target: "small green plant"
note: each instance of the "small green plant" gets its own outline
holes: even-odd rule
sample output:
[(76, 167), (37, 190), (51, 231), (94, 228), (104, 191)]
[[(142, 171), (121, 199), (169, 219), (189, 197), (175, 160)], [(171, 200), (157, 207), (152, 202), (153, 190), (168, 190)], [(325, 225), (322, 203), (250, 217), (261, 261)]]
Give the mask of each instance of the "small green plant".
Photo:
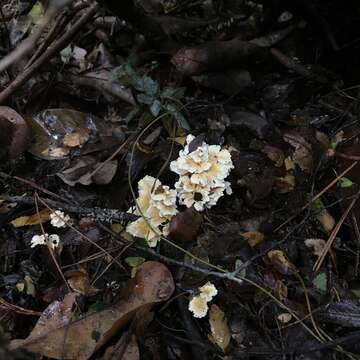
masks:
[(177, 122), (178, 126), (183, 129), (188, 130), (190, 129), (187, 121), (181, 112), (183, 107), (181, 100), (184, 96), (185, 92), (185, 88), (181, 87), (176, 88), (176, 87), (167, 86), (161, 89), (159, 84), (149, 76), (145, 75), (140, 75), (134, 70), (132, 66), (128, 64), (125, 64), (114, 70), (111, 80), (120, 82), (124, 86), (131, 87), (138, 104), (146, 106), (152, 116), (156, 117), (165, 112), (169, 113)]

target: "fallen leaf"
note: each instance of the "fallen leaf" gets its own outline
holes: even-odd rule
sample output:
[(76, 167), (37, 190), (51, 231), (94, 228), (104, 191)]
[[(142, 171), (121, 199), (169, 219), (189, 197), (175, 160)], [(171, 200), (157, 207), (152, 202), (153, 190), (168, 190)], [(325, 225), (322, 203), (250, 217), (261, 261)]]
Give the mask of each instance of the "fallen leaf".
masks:
[(80, 128), (75, 131), (71, 133), (65, 135), (63, 139), (63, 143), (65, 146), (72, 147), (80, 147), (85, 144), (88, 140), (90, 136), (90, 130), (88, 129), (84, 129)]
[(306, 141), (303, 137), (298, 134), (294, 134), (286, 133), (284, 136), (284, 140), (290, 144), (294, 148), (294, 152), (292, 157), (294, 161), (303, 171), (307, 173), (311, 173), (313, 166), (312, 145)]
[(277, 177), (275, 181), (275, 184), (278, 189), (279, 193), (284, 194), (293, 191), (295, 187), (296, 183), (295, 178), (293, 175), (288, 174), (283, 177)]
[(117, 160), (109, 161), (105, 164), (93, 175), (91, 175), (95, 169), (104, 163), (98, 162), (95, 157), (89, 156), (83, 156), (78, 158), (73, 159), (67, 168), (56, 174), (58, 176), (67, 184), (71, 186), (75, 186), (76, 184), (89, 185), (93, 183), (97, 184), (102, 185), (110, 183), (115, 175), (117, 170), (118, 164)]
[(286, 171), (293, 170), (295, 169), (295, 164), (293, 160), (292, 161), (291, 157), (287, 157), (286, 159), (285, 157), (284, 163)]
[(27, 144), (29, 137), (29, 128), (27, 124), (23, 118), (14, 110), (8, 107), (4, 106), (0, 106), (0, 145), (1, 143), (0, 152), (0, 158), (4, 157), (9, 156), (11, 160), (15, 160), (17, 158), (26, 150)]
[(22, 348), (34, 353), (57, 359), (86, 360), (124, 327), (139, 310), (149, 309), (158, 302), (166, 301), (174, 291), (174, 282), (170, 272), (165, 265), (157, 262), (149, 261), (139, 267), (135, 277), (129, 281), (126, 292), (120, 301), (105, 309), (95, 313), (86, 314), (79, 318), (72, 312), (70, 306), (65, 306), (65, 311), (63, 303), (56, 302), (51, 304), (45, 312), (28, 338), (24, 340), (14, 340), (10, 343), (12, 349)]
[(320, 223), (323, 229), (326, 233), (330, 233), (334, 227), (335, 225), (335, 220), (332, 216), (327, 209), (323, 209), (315, 215), (317, 219)]
[[(77, 294), (73, 293), (70, 293), (65, 296), (63, 301), (55, 301), (48, 306), (43, 312), (28, 338), (24, 340), (14, 340), (12, 346), (17, 347), (16, 344), (27, 343), (36, 343), (36, 339), (43, 338), (47, 338), (48, 334), (62, 327), (67, 325), (71, 320), (73, 316), (72, 308), (76, 300)], [(59, 339), (54, 339), (55, 341), (59, 341)]]
[(231, 336), (229, 327), (226, 319), (225, 314), (216, 304), (212, 304), (210, 308), (209, 315), (209, 322), (211, 330), (211, 335), (212, 339), (222, 350), (224, 353), (227, 348), (230, 342)]
[(263, 147), (262, 152), (266, 154), (269, 159), (273, 161), (275, 166), (277, 167), (281, 167), (283, 165), (285, 158), (285, 156), (282, 150), (273, 146), (267, 144)]
[(38, 0), (32, 8), (28, 14), (29, 18), (30, 17), (32, 24), (37, 24), (44, 15), (45, 12), (44, 9), (43, 5)]
[(284, 275), (288, 275), (293, 274), (297, 271), (294, 265), (288, 260), (283, 251), (279, 250), (272, 250), (267, 253), (267, 257), (270, 261), (273, 267), (280, 273)]
[(79, 269), (75, 269), (66, 271), (64, 274), (65, 278), (67, 279), (68, 283), (72, 290), (83, 295), (92, 296), (90, 295), (95, 295), (99, 290), (91, 286), (90, 280), (87, 271), (83, 268), (80, 267)]
[(39, 212), (29, 216), (22, 216), (11, 221), (11, 223), (14, 227), (18, 228), (19, 227), (35, 225), (49, 221), (51, 212), (51, 210), (47, 208), (45, 208), (40, 211)]
[(131, 271), (131, 278), (135, 277), (137, 271), (139, 266), (145, 262), (146, 260), (145, 258), (139, 257), (129, 257), (125, 259), (125, 262), (132, 268)]
[(314, 278), (313, 283), (314, 287), (318, 290), (323, 293), (326, 293), (327, 289), (327, 276), (326, 272), (321, 272)]
[(138, 345), (136, 339), (136, 335), (130, 335), (130, 342), (128, 338), (129, 336), (129, 332), (124, 332), (121, 337), (119, 341), (113, 346), (109, 347), (105, 352), (103, 360), (115, 360), (119, 359), (118, 350), (125, 346), (127, 346), (121, 358), (123, 360), (140, 360), (140, 353)]
[(342, 177), (339, 179), (339, 183), (340, 187), (345, 188), (347, 188), (353, 186), (355, 183), (348, 178), (346, 177)]
[[(31, 131), (31, 143), (28, 150), (33, 155), (46, 160), (55, 160), (65, 158), (75, 148), (81, 156), (94, 151), (108, 148), (112, 146), (118, 145), (118, 141), (114, 138), (113, 131), (115, 126), (100, 119), (92, 115), (69, 109), (46, 109), (39, 113), (25, 119)], [(79, 142), (79, 146), (74, 145)], [(81, 151), (77, 150), (80, 146)]]
[(254, 247), (259, 244), (263, 242), (265, 237), (263, 233), (256, 231), (249, 231), (247, 232), (241, 233), (241, 237), (242, 236), (247, 240), (248, 244), (252, 247)]

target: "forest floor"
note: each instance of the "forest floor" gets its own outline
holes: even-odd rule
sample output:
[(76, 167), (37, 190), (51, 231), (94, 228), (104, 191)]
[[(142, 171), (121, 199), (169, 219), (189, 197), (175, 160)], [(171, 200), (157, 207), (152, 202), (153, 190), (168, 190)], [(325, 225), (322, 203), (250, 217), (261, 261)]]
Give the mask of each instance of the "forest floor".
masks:
[(245, 0), (142, 0), (136, 1), (2, 0), (0, 8), (0, 359), (196, 359), (360, 359), (360, 225), (360, 137), (359, 108), (360, 8), (356, 1), (292, 0), (249, 1)]

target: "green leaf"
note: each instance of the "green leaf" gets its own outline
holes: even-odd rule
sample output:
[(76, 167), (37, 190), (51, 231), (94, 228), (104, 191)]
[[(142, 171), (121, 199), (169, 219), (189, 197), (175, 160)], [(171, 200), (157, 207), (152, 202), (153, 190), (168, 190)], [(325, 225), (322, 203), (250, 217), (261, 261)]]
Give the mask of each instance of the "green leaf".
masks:
[(126, 63), (118, 69), (121, 73), (122, 71), (128, 75), (131, 78), (135, 80), (135, 79), (139, 78), (139, 76), (130, 64)]
[(125, 261), (131, 268), (137, 267), (144, 263), (146, 259), (141, 257), (127, 257), (126, 259), (125, 257)]
[(30, 17), (32, 24), (37, 24), (42, 17), (43, 17), (45, 12), (43, 6), (40, 2), (36, 2), (36, 3), (32, 8), (28, 14), (29, 18)]
[(186, 89), (187, 88), (181, 87), (177, 88), (171, 87), (165, 87), (162, 91), (160, 96), (164, 98), (173, 98), (180, 99), (184, 96)]
[(321, 272), (314, 278), (313, 283), (316, 289), (320, 291), (321, 292), (326, 293), (327, 289), (327, 276), (325, 272)]
[(312, 205), (314, 209), (319, 210), (323, 210), (325, 208), (323, 202), (322, 203), (321, 199), (316, 199), (313, 203), (313, 205)]
[(150, 108), (150, 111), (155, 117), (158, 116), (161, 110), (162, 106), (161, 102), (159, 100), (155, 100), (152, 104)]
[(354, 181), (353, 183), (349, 178), (345, 177), (343, 177), (339, 179), (339, 184), (341, 188), (346, 188), (350, 187), (354, 185)]
[(72, 50), (71, 46), (68, 46), (66, 47), (60, 51), (60, 56), (64, 58), (69, 58), (72, 54)]
[(177, 122), (179, 127), (185, 130), (190, 130), (190, 127), (187, 121), (184, 117), (176, 108), (176, 107), (171, 104), (166, 104), (165, 107), (166, 110), (174, 117)]
[(132, 78), (133, 81), (132, 84), (136, 90), (137, 90), (144, 93), (149, 96), (156, 96), (159, 90), (159, 86), (158, 83), (147, 76), (143, 76), (143, 77)]
[(354, 288), (349, 290), (358, 298), (360, 298), (360, 289), (358, 288)]
[(144, 94), (141, 93), (136, 96), (137, 100), (140, 104), (152, 105), (154, 101), (155, 100), (153, 96), (151, 96)]
[(342, 130), (335, 134), (335, 135), (331, 142), (330, 147), (332, 149), (336, 149), (339, 143), (340, 144), (344, 139), (344, 133)]

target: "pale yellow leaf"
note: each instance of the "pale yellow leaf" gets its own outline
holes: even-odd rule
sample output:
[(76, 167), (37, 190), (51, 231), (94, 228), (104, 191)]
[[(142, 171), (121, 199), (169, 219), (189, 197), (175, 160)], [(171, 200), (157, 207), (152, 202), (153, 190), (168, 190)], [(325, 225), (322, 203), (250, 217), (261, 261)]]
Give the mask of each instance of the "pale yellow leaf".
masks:
[(229, 327), (224, 313), (216, 304), (212, 304), (210, 308), (209, 316), (209, 320), (211, 331), (211, 335), (214, 342), (224, 351), (225, 351), (228, 346), (230, 342), (231, 336)]
[(49, 221), (51, 212), (51, 210), (45, 208), (39, 212), (29, 216), (22, 216), (13, 220), (11, 223), (14, 227), (21, 227), (26, 226), (35, 225)]

